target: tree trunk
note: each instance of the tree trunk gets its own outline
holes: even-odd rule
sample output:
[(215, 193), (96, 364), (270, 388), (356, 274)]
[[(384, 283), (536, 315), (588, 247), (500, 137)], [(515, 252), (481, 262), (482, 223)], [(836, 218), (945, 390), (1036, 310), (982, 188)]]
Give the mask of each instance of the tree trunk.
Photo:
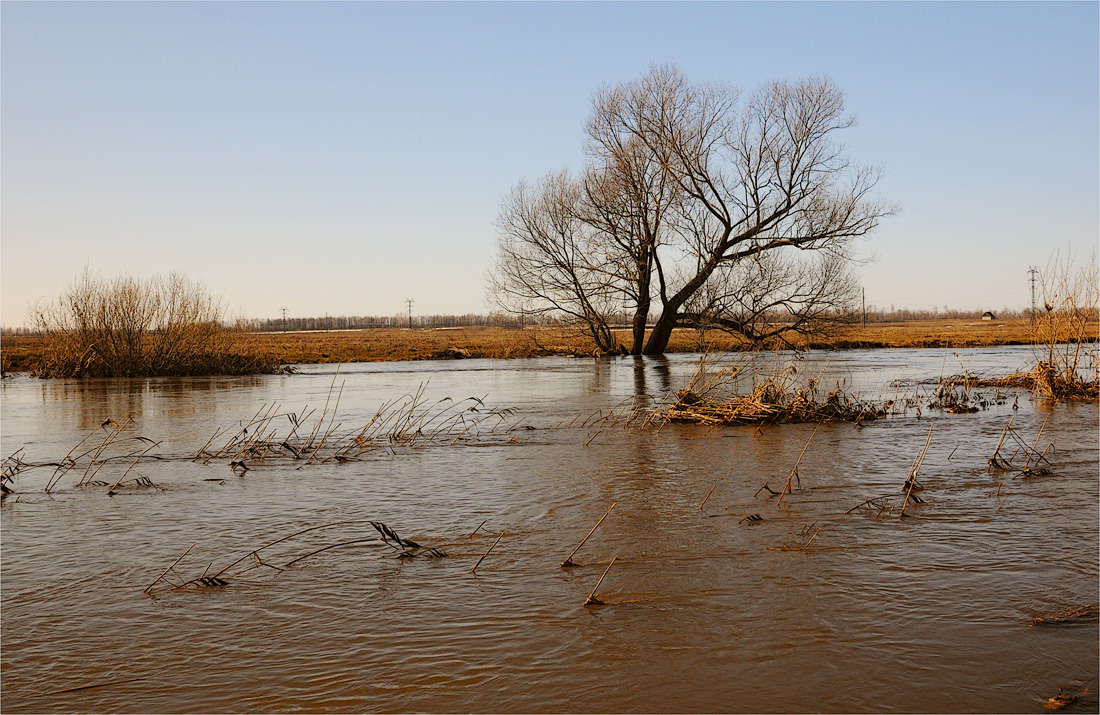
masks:
[(636, 356), (642, 354), (645, 343), (645, 332), (650, 306), (650, 300), (646, 299), (638, 305), (633, 319), (632, 341), (630, 354)]
[(678, 310), (665, 310), (656, 322), (643, 351), (643, 355), (662, 355), (666, 350), (678, 317)]

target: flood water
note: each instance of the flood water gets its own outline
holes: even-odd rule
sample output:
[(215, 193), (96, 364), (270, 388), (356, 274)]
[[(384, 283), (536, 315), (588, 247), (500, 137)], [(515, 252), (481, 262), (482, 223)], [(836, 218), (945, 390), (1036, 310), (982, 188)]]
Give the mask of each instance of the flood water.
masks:
[[(971, 415), (924, 409), (864, 423), (755, 427), (627, 426), (598, 418), (685, 386), (698, 356), (662, 359), (536, 359), (310, 366), (293, 375), (249, 378), (43, 381), (16, 375), (1, 387), (3, 457), (21, 448), (27, 464), (57, 462), (106, 419), (135, 419), (127, 433), (159, 442), (109, 496), (107, 486), (77, 486), (85, 470), (69, 470), (47, 495), (53, 465), (23, 470), (0, 510), (0, 679), (5, 712), (362, 712), (366, 711), (585, 712), (1038, 712), (1057, 691), (1096, 693), (1100, 635), (1095, 617), (1066, 625), (1029, 625), (1033, 614), (1097, 603), (1100, 572), (1097, 404), (1045, 403), (1023, 392), (981, 390), (988, 407)], [(367, 449), (347, 462), (272, 457), (233, 471), (227, 458), (192, 461), (217, 428), (238, 428), (266, 404), (316, 420), (331, 396), (326, 424), (336, 440), (359, 431), (382, 404), (421, 388), (428, 402), (480, 397), (479, 424), (459, 437)], [(1006, 375), (1030, 362), (1028, 348), (864, 351), (807, 354), (796, 369), (869, 397), (929, 394), (927, 380), (964, 371)], [(1010, 418), (1020, 438), (1047, 447), (1052, 475), (987, 474), (987, 465)], [(223, 576), (228, 585), (176, 588), (161, 580), (151, 596), (142, 591), (194, 543), (168, 576), (177, 584), (221, 569), (260, 546), (308, 528), (336, 523), (259, 551), (263, 562), (278, 567), (313, 551), (341, 543), (278, 571), (246, 560)], [(901, 502), (903, 483), (932, 426), (932, 439), (919, 475), (924, 502), (897, 513), (849, 509), (878, 496)], [(449, 556), (403, 558), (380, 541), (369, 519)], [(760, 486), (780, 489), (805, 447), (798, 473), (803, 489), (779, 503)], [(91, 481), (114, 483), (132, 460), (108, 461)], [(615, 507), (566, 569), (558, 566), (614, 502)], [(598, 592), (604, 606), (584, 602), (614, 556)], [(1086, 695), (1073, 710), (1097, 711), (1096, 695)], [(270, 424), (285, 437), (291, 420), (279, 417)], [(495, 549), (470, 572), (502, 532)]]

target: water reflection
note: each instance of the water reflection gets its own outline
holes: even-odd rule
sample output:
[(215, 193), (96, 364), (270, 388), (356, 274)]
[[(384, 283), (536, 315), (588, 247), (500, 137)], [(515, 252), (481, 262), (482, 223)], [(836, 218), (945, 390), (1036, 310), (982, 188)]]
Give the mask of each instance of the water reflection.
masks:
[(275, 378), (264, 376), (234, 377), (216, 377), (150, 378), (99, 378), (80, 380), (42, 380), (36, 381), (41, 402), (59, 410), (61, 414), (72, 420), (77, 429), (84, 430), (95, 428), (108, 418), (120, 420), (128, 416), (136, 420), (151, 414), (172, 418), (194, 417), (209, 409), (210, 398), (220, 393), (247, 391), (261, 388)]
[(634, 388), (635, 406), (644, 406), (648, 403), (658, 402), (672, 390), (672, 375), (669, 361), (666, 356), (633, 356), (627, 359), (632, 361)]

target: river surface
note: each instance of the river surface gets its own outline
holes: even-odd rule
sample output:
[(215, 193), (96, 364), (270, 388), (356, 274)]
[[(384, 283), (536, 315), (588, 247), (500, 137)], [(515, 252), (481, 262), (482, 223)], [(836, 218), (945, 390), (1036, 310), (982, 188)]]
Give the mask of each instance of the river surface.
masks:
[[(699, 356), (662, 358), (570, 359), (385, 363), (303, 367), (297, 375), (246, 378), (44, 381), (17, 374), (1, 387), (3, 457), (17, 451), (24, 464), (0, 510), (0, 676), (4, 712), (800, 712), (1038, 712), (1057, 691), (1085, 695), (1072, 710), (1095, 711), (1100, 637), (1095, 616), (1062, 625), (1030, 625), (1034, 615), (1098, 603), (1100, 540), (1097, 404), (1082, 402), (1050, 404), (1013, 390), (973, 390), (986, 407), (973, 414), (948, 414), (926, 406), (862, 423), (719, 427), (626, 424), (630, 407), (652, 404), (688, 383)], [(936, 378), (964, 371), (1003, 376), (1028, 365), (1028, 348), (991, 349), (811, 352), (788, 368), (871, 400), (928, 397)], [(194, 461), (264, 410), (273, 411), (260, 436), (273, 444), (289, 436), (293, 412), (302, 424), (293, 439), (330, 434), (316, 457), (295, 459), (284, 449), (234, 469), (232, 455)], [(412, 419), (386, 426), (409, 438), (392, 442), (376, 430), (340, 460), (331, 458), (386, 404), (422, 389), (423, 403)], [(1019, 467), (1026, 462), (1017, 439), (1046, 451), (1051, 474), (987, 473), (987, 464), (1011, 419), (1013, 429), (1000, 453)], [(86, 452), (130, 416), (132, 420), (89, 471), (86, 456), (63, 474), (47, 464)], [(933, 429), (919, 476), (921, 500), (898, 517), (903, 483)], [(423, 546), (411, 559), (381, 541), (372, 520)], [(761, 486), (781, 489), (796, 464), (802, 489), (779, 499)], [(745, 390), (774, 359), (747, 365), (737, 383)], [(558, 566), (614, 503), (614, 508), (565, 569)], [(871, 499), (888, 499), (888, 509), (849, 509)], [(595, 606), (585, 601), (606, 569)], [(248, 552), (311, 527), (320, 527), (255, 552)], [(218, 573), (225, 586), (195, 581)]]

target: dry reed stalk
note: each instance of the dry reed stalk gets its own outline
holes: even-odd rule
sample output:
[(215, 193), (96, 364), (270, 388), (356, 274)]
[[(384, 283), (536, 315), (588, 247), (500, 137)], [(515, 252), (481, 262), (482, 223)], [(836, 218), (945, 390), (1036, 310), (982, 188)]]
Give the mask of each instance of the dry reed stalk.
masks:
[[(312, 459), (318, 454), (334, 430), (333, 423), (335, 419), (345, 382), (342, 380), (340, 390), (337, 396), (337, 400), (333, 410), (332, 415), (329, 420), (329, 428), (324, 434), (318, 446), (314, 449), (306, 460), (305, 464), (309, 464)], [(318, 421), (314, 431), (307, 441), (307, 447), (311, 446), (317, 431), (323, 423), (328, 410), (328, 406), (337, 375), (339, 374), (339, 366), (337, 366), (329, 391), (321, 417)]]
[(785, 489), (781, 493), (777, 502), (777, 506), (781, 505), (785, 495), (792, 492), (792, 480), (798, 480), (798, 490), (802, 491), (800, 480), (798, 473), (798, 467), (802, 459), (806, 453), (812, 440), (822, 423), (818, 422), (802, 450), (788, 478)]
[(72, 453), (77, 449), (96, 433), (99, 428), (89, 433), (69, 451), (61, 461), (51, 478), (47, 483), (45, 493), (49, 493), (53, 484), (61, 478), (61, 476), (75, 465), (75, 461), (72, 457)]
[(332, 522), (327, 524), (310, 527), (270, 542), (258, 548), (252, 550), (214, 574), (214, 578), (218, 578), (231, 568), (261, 551), (269, 547), (306, 533), (317, 530), (344, 524), (355, 523), (361, 523), (362, 520), (343, 520), (345, 521)]
[(421, 545), (411, 540), (402, 538), (391, 528), (383, 523), (375, 521), (370, 521), (371, 526), (379, 533), (383, 542), (392, 548), (399, 550), (403, 548), (420, 548)]
[(483, 520), (476, 529), (472, 532), (471, 533), (468, 538), (472, 538), (487, 522), (487, 520)]
[(337, 548), (361, 543), (372, 542), (378, 540), (374, 537), (368, 538), (361, 538), (330, 545), (321, 548), (294, 559), (288, 562), (282, 567), (274, 567), (260, 561), (261, 565), (269, 566), (281, 571), (300, 561), (325, 551)]
[(915, 458), (913, 466), (905, 483), (908, 487), (905, 494), (905, 498), (898, 518), (903, 517), (911, 499), (920, 504), (919, 497), (912, 496), (912, 492), (918, 484), (916, 478), (922, 465), (931, 441), (934, 424), (930, 426), (926, 441), (923, 447)]
[(222, 432), (222, 428), (217, 428), (213, 434), (198, 452), (196, 455), (195, 460), (207, 454), (207, 449), (213, 442)]
[[(1025, 471), (1030, 469), (1031, 466), (1032, 456), (1038, 454), (1037, 448), (1042, 435), (1049, 420), (1049, 413), (1043, 423), (1037, 435), (1034, 443), (1031, 448), (1028, 458), (1025, 464)], [(1042, 457), (1040, 454), (1040, 460)]]
[(161, 580), (185, 557), (196, 544), (194, 542), (191, 546), (167, 568), (142, 592), (146, 593), (150, 593), (151, 589)]
[(698, 510), (702, 510), (705, 504), (710, 497), (713, 492), (715, 491), (717, 484), (715, 483), (710, 490), (706, 496), (701, 504), (699, 505)]
[(127, 416), (127, 418), (122, 424), (114, 423), (114, 427), (94, 450), (94, 453), (85, 471), (84, 478), (88, 478), (89, 471), (96, 463), (98, 459), (114, 440), (132, 421), (132, 416)]
[(160, 442), (154, 442), (139, 455), (109, 489), (108, 494), (113, 494), (115, 490), (132, 469), (136, 466), (143, 456), (147, 454), (149, 450), (159, 446)]
[(997, 446), (992, 457), (989, 460), (989, 465), (986, 472), (988, 473), (995, 468), (1002, 471), (1010, 468), (1004, 460), (998, 456), (1001, 447), (1004, 443), (1005, 438), (1010, 430), (1015, 417), (1013, 416), (1002, 432)]
[[(819, 527), (812, 535), (806, 543), (800, 546), (791, 546), (787, 545), (775, 547), (766, 547), (766, 550), (775, 551), (792, 552), (790, 551), (804, 552), (816, 538), (816, 537), (824, 527)], [(804, 529), (799, 533), (806, 534), (806, 529)], [(812, 526), (807, 528), (812, 528)]]
[(805, 551), (809, 546), (824, 527), (820, 527), (814, 533), (804, 546), (801, 547), (800, 551)]
[(13, 489), (8, 486), (14, 484), (14, 477), (19, 473), (29, 466), (22, 460), (20, 455), (24, 452), (25, 447), (21, 447), (6, 458), (3, 462), (3, 468), (0, 474), (0, 500), (13, 492)]
[(501, 534), (500, 534), (486, 552), (481, 557), (471, 570), (471, 573), (476, 573), (476, 569), (495, 547), (497, 544), (505, 534), (506, 532), (502, 530)]
[(597, 598), (597, 590), (613, 565), (617, 559), (617, 555), (612, 558), (612, 559), (586, 599), (584, 606), (593, 605), (605, 605), (604, 602)]
[(577, 565), (572, 561), (572, 557), (576, 554), (583, 545), (615, 507), (618, 502), (614, 502), (596, 523), (588, 533), (560, 565), (561, 568), (572, 567)]
[[(248, 434), (248, 428), (254, 423), (261, 413), (269, 406), (265, 402), (257, 411), (249, 422), (245, 424), (226, 442), (226, 446), (222, 447), (218, 452), (212, 454), (208, 454), (207, 459), (204, 460), (204, 464), (208, 462), (210, 458), (219, 457), (223, 456), (231, 446), (229, 445), (234, 445), (241, 437)], [(221, 430), (220, 427), (208, 441), (207, 446), (211, 443)], [(196, 459), (201, 457), (205, 451), (205, 447), (196, 455)]]

